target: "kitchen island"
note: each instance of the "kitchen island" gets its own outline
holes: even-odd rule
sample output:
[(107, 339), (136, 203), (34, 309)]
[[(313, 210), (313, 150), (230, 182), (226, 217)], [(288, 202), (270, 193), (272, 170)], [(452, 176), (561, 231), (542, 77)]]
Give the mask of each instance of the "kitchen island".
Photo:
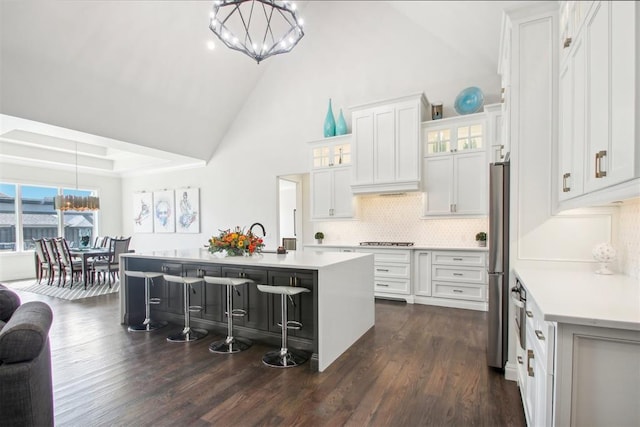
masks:
[[(312, 251), (291, 251), (286, 254), (258, 254), (248, 257), (229, 257), (219, 258), (202, 249), (156, 251), (147, 253), (130, 253), (121, 255), (120, 274), (122, 284), (120, 312), (121, 322), (125, 324), (141, 323), (144, 318), (144, 281), (140, 278), (125, 276), (124, 271), (153, 271), (167, 274), (191, 276), (247, 277), (256, 283), (239, 286), (240, 295), (234, 295), (234, 307), (246, 310), (246, 316), (234, 320), (234, 335), (268, 343), (277, 348), (280, 344), (280, 297), (258, 291), (256, 284), (302, 286), (312, 291), (294, 297), (294, 306), (290, 305), (289, 320), (298, 320), (304, 325), (302, 329), (290, 332), (289, 341), (291, 347), (311, 352), (311, 368), (321, 372), (325, 369), (374, 325), (374, 320), (373, 255), (356, 253), (324, 253)], [(226, 335), (225, 287), (200, 283), (193, 286), (191, 305), (201, 306), (203, 310), (191, 314), (191, 325), (210, 330), (215, 335)], [(160, 298), (160, 304), (152, 305), (152, 318), (181, 325), (183, 321), (183, 288), (179, 285), (168, 283), (160, 278), (153, 281), (150, 298)]]

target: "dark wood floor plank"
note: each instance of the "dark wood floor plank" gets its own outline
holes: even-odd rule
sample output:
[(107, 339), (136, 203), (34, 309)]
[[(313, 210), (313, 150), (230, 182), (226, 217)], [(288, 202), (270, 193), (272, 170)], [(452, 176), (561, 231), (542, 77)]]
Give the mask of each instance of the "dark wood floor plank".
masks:
[(376, 325), (323, 373), (313, 373), (306, 366), (285, 370), (269, 368), (261, 363), (262, 354), (274, 348), (258, 342), (245, 352), (232, 355), (211, 354), (207, 349), (211, 341), (224, 338), (224, 330), (211, 331), (204, 340), (188, 344), (167, 342), (165, 336), (182, 328), (178, 324), (150, 333), (129, 333), (118, 321), (118, 295), (106, 295), (85, 300), (67, 301), (18, 291), (23, 301), (40, 300), (52, 305), (55, 319), (50, 334), (51, 343), (56, 424), (60, 426), (225, 426), (229, 425), (346, 426), (419, 426), (434, 425), (525, 426), (517, 384), (504, 380), (502, 373), (486, 367), (486, 313), (378, 300), (376, 304)]

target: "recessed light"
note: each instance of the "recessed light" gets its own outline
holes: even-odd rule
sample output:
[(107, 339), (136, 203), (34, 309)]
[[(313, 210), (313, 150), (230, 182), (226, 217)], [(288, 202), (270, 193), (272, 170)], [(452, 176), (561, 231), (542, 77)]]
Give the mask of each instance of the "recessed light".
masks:
[(207, 47), (209, 50), (213, 50), (215, 49), (215, 45), (214, 41), (210, 40), (207, 43)]

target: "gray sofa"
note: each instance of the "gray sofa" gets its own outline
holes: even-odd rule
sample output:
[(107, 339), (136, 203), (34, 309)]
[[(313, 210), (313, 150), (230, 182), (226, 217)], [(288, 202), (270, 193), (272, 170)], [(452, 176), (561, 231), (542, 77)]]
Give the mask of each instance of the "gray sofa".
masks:
[(0, 427), (9, 426), (54, 426), (50, 344), (48, 336), (52, 321), (52, 310), (47, 304), (37, 301), (21, 304), (18, 295), (0, 284)]

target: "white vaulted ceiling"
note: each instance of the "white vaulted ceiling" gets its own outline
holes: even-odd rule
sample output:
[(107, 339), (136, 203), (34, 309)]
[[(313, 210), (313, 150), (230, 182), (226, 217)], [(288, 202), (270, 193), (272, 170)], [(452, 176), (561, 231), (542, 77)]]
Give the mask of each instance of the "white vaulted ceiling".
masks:
[[(217, 43), (214, 50), (207, 49), (207, 41), (218, 41), (208, 28), (208, 16), (212, 1), (0, 0), (0, 115), (0, 158), (8, 162), (40, 155), (43, 161), (63, 162), (77, 142), (84, 145), (87, 168), (123, 174), (141, 164), (157, 167), (173, 162), (177, 165), (202, 164), (210, 159), (265, 71), (278, 56), (271, 58), (258, 65), (248, 58)], [(469, 58), (470, 67), (484, 72), (497, 70), (501, 12), (528, 2), (390, 1), (391, 10), (438, 39), (449, 49)], [(331, 22), (314, 22), (313, 9), (299, 1), (302, 15), (310, 28)], [(369, 2), (359, 0), (356, 4), (366, 15)], [(403, 28), (386, 28), (381, 16), (381, 30), (401, 32)], [(304, 38), (291, 54), (306, 48)], [(332, 8), (337, 2), (325, 2), (322, 8)], [(20, 122), (24, 127), (11, 127)]]

